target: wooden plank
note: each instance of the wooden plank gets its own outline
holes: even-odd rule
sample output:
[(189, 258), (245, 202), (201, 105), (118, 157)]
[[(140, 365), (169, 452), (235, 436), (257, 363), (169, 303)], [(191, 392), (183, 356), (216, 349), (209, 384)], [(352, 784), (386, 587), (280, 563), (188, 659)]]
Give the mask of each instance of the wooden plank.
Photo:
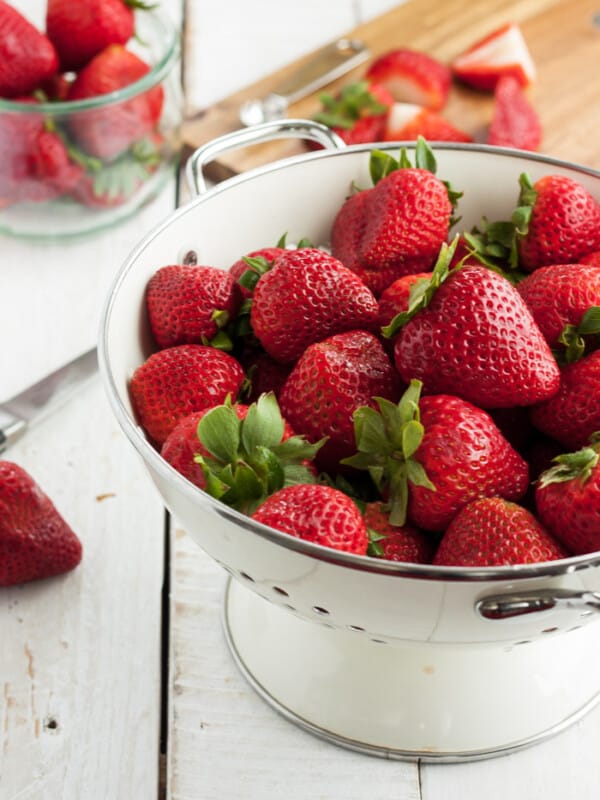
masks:
[[(538, 70), (538, 78), (530, 93), (531, 99), (540, 116), (544, 130), (543, 151), (547, 154), (600, 168), (600, 140), (589, 132), (596, 129), (597, 87), (595, 81), (581, 78), (600, 65), (600, 31), (593, 22), (597, 9), (594, 0), (578, 0), (568, 3), (555, 0), (475, 0), (468, 4), (458, 0), (440, 3), (435, 0), (411, 0), (383, 15), (355, 27), (349, 34), (365, 41), (375, 56), (395, 47), (406, 46), (423, 50), (447, 62), (478, 38), (509, 19), (520, 24)], [(245, 99), (263, 95), (305, 61), (305, 57), (224, 98), (184, 125), (184, 138), (189, 150), (208, 140), (239, 127), (238, 108)], [(484, 141), (492, 110), (492, 97), (454, 85), (444, 113), (448, 119), (469, 132), (479, 141)], [(223, 155), (206, 173), (217, 180), (277, 159), (302, 152), (304, 147), (296, 142), (280, 141)], [(316, 93), (290, 107), (288, 116), (309, 117), (320, 107)], [(363, 65), (331, 85), (332, 90), (364, 75)]]

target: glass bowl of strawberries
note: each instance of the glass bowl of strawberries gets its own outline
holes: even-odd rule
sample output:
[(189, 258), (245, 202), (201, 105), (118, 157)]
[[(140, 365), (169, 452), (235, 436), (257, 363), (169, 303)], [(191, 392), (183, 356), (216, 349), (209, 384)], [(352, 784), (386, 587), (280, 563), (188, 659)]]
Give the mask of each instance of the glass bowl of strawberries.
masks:
[[(99, 5), (95, 0), (85, 0), (74, 14), (65, 0), (47, 0), (44, 20), (31, 20), (14, 4), (0, 0), (0, 219), (0, 233), (29, 239), (52, 240), (83, 236), (110, 227), (132, 215), (158, 193), (173, 171), (178, 155), (182, 100), (179, 68), (181, 48), (176, 30), (164, 17), (141, 2), (114, 0)], [(105, 22), (101, 22), (97, 13), (107, 14)]]

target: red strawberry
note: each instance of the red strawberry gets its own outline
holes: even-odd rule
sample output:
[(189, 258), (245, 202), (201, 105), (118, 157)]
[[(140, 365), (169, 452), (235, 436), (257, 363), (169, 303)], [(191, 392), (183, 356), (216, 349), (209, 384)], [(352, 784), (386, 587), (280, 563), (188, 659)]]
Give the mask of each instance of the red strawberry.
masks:
[(264, 351), (250, 347), (240, 356), (240, 360), (246, 372), (247, 380), (250, 384), (248, 400), (257, 400), (261, 394), (272, 392), (278, 398), (293, 366), (292, 364), (283, 364), (276, 361)]
[(62, 138), (57, 134), (51, 131), (44, 130), (38, 134), (32, 145), (28, 155), (31, 174), (43, 182), (55, 188), (58, 194), (63, 194), (73, 188), (79, 181), (83, 173), (83, 168), (72, 160)]
[[(380, 141), (382, 136), (388, 111), (394, 100), (386, 88), (365, 80), (345, 86), (337, 96), (323, 93), (320, 97), (323, 110), (314, 115), (312, 119), (326, 125), (334, 131), (348, 144), (356, 144)], [(317, 149), (321, 146), (317, 145), (312, 148)]]
[(255, 287), (251, 311), (251, 323), (253, 331), (263, 347), (273, 358), (283, 363), (294, 361), (302, 354), (308, 345), (336, 333), (359, 328), (371, 329), (376, 325), (378, 309), (375, 297), (356, 275), (335, 258), (314, 247), (288, 251), (276, 258), (271, 269), (262, 276)]
[(435, 176), (435, 159), (424, 139), (420, 136), (415, 149), (416, 168), (411, 166), (405, 150), (401, 151), (400, 162), (377, 150), (372, 154), (370, 166), (375, 186), (350, 197), (342, 206), (334, 220), (331, 233), (331, 252), (359, 274), (370, 274), (369, 284), (378, 294), (397, 278), (407, 274), (426, 271), (432, 267), (441, 246), (447, 239), (454, 202), (459, 195)]
[[(109, 160), (113, 159), (154, 129), (161, 115), (164, 93), (162, 86), (157, 85), (147, 91), (101, 109), (94, 109), (78, 114), (70, 120), (70, 129), (78, 144), (89, 154), (98, 158)], [(150, 67), (144, 61), (121, 45), (114, 44), (108, 47), (95, 56), (78, 74), (69, 91), (68, 100), (80, 100), (117, 91), (136, 82), (150, 71)]]
[(73, 569), (81, 562), (82, 548), (80, 540), (33, 478), (18, 465), (8, 461), (0, 461), (0, 586), (8, 586), (64, 573)]
[(416, 378), (423, 381), (426, 392), (455, 394), (484, 408), (503, 408), (531, 404), (550, 397), (557, 392), (560, 378), (558, 365), (522, 298), (507, 279), (486, 267), (468, 264), (451, 270), (447, 267), (451, 250), (443, 251), (434, 270), (429, 290), (422, 284), (416, 287), (420, 293), (419, 302), (411, 300), (412, 311), (397, 317), (383, 332), (390, 336), (396, 335), (394, 350), (395, 365), (404, 381)]
[(343, 464), (368, 470), (382, 496), (389, 496), (391, 524), (403, 525), (407, 517), (422, 530), (442, 531), (465, 504), (479, 497), (498, 495), (515, 501), (524, 495), (528, 484), (528, 469), (526, 461), (514, 450), (485, 411), (455, 396), (436, 395), (419, 398), (421, 387), (420, 381), (412, 381), (397, 406), (383, 399), (378, 399), (379, 414), (371, 408), (359, 408), (355, 414), (355, 430), (357, 454), (344, 460)]
[(147, 9), (151, 7), (140, 0), (78, 0), (77, 4), (69, 0), (47, 0), (46, 30), (58, 53), (62, 71), (76, 71), (85, 66), (89, 61), (106, 47), (112, 44), (125, 45), (134, 34), (134, 8)]
[(367, 71), (366, 78), (374, 82), (384, 85), (396, 101), (418, 104), (436, 111), (442, 108), (447, 100), (452, 78), (450, 69), (444, 64), (426, 53), (405, 48), (400, 48), (388, 52), (375, 59)]
[(396, 403), (400, 393), (400, 381), (380, 342), (372, 333), (356, 330), (335, 335), (307, 347), (291, 372), (281, 392), (280, 401), (283, 414), (295, 430), (314, 442), (324, 437), (329, 437), (317, 457), (320, 467), (327, 471), (336, 470), (341, 459), (355, 452), (353, 414), (358, 406), (374, 406), (373, 396), (384, 397)]
[(13, 98), (30, 93), (43, 81), (54, 75), (58, 69), (58, 57), (53, 45), (47, 37), (36, 29), (21, 13), (3, 0), (0, 0), (0, 97)]
[(570, 550), (576, 554), (590, 553), (600, 550), (600, 442), (597, 434), (587, 446), (576, 452), (557, 456), (552, 467), (541, 475), (536, 488), (535, 499), (539, 517), (549, 530)]
[(585, 445), (591, 435), (600, 428), (600, 351), (600, 349), (562, 368), (560, 378), (560, 386), (557, 393), (549, 399), (534, 406), (531, 410), (531, 420), (536, 428), (562, 444), (569, 450), (575, 450)]
[(389, 517), (385, 505), (380, 502), (370, 502), (365, 505), (364, 518), (368, 530), (369, 538), (368, 554), (372, 556), (398, 562), (421, 563), (431, 563), (434, 551), (433, 539), (425, 533), (411, 525), (395, 526), (390, 524)]
[[(517, 290), (527, 305), (546, 340), (551, 348), (564, 352), (566, 361), (572, 362), (583, 355), (586, 343), (595, 349), (600, 343), (600, 267), (583, 264), (541, 266), (517, 285)], [(584, 340), (584, 335), (592, 338)]]
[(530, 512), (518, 505), (495, 496), (474, 501), (461, 510), (450, 524), (443, 537), (433, 560), (435, 565), (467, 567), (492, 567), (545, 562), (570, 556)]
[(517, 231), (517, 242), (520, 266), (531, 272), (539, 267), (555, 264), (578, 263), (582, 257), (600, 248), (600, 203), (580, 184), (571, 178), (561, 175), (547, 175), (539, 179), (533, 186), (526, 175), (521, 175), (521, 193), (518, 212), (523, 219)]
[(517, 79), (522, 86), (527, 86), (536, 78), (536, 69), (520, 28), (514, 23), (508, 23), (503, 25), (472, 45), (452, 61), (451, 68), (454, 76), (463, 83), (480, 90), (493, 91), (502, 76), (509, 75)]
[(395, 103), (391, 108), (387, 120), (383, 136), (383, 141), (405, 141), (416, 140), (420, 134), (430, 142), (437, 141), (473, 142), (473, 136), (457, 128), (440, 114), (425, 107), (409, 103)]
[(408, 274), (397, 279), (389, 286), (385, 290), (381, 295), (379, 299), (379, 324), (381, 327), (389, 325), (395, 316), (400, 313), (408, 310), (410, 293), (413, 286), (420, 281), (429, 281), (432, 276), (432, 272), (422, 272), (420, 273)]
[[(285, 247), (280, 246), (262, 248), (250, 252), (232, 264), (229, 270), (229, 272), (240, 288), (243, 297), (248, 298), (252, 296), (253, 290), (243, 285), (238, 281), (249, 271), (259, 275), (268, 270), (272, 266), (272, 262), (280, 255), (285, 252)], [(255, 259), (261, 259), (267, 263), (262, 264), (261, 271), (251, 263)]]
[(253, 519), (288, 534), (316, 544), (359, 555), (366, 555), (368, 542), (365, 523), (357, 506), (345, 493), (328, 486), (316, 484), (299, 485), (282, 488), (270, 496), (252, 515)]
[(316, 473), (312, 460), (320, 445), (311, 445), (303, 438), (295, 435), (290, 425), (283, 419), (273, 395), (263, 395), (253, 405), (231, 404), (218, 405), (184, 417), (178, 422), (162, 445), (161, 454), (171, 465), (194, 484), (227, 504), (250, 514), (270, 494), (286, 485), (314, 482)]
[(134, 407), (140, 423), (148, 435), (156, 444), (161, 445), (181, 417), (225, 401), (228, 395), (236, 399), (244, 378), (243, 370), (235, 358), (210, 346), (188, 344), (164, 349), (153, 354), (135, 370), (130, 382), (130, 390)]
[(500, 78), (496, 86), (493, 113), (487, 139), (488, 144), (492, 145), (509, 147), (531, 151), (539, 150), (542, 138), (542, 128), (539, 116), (529, 101), (520, 82), (511, 75), (505, 75)]
[(193, 266), (176, 264), (161, 267), (154, 274), (148, 283), (146, 291), (146, 301), (151, 329), (159, 349), (187, 343), (207, 344), (235, 317), (241, 303), (241, 292), (230, 273), (208, 266)]
[(600, 267), (600, 251), (594, 251), (584, 256), (579, 259), (579, 263), (593, 266)]

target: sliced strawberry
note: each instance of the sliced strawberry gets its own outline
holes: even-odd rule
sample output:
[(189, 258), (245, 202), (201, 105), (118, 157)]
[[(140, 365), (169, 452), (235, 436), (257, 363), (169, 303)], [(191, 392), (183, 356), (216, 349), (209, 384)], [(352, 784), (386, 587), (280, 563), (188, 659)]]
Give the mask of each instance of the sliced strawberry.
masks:
[(375, 60), (367, 70), (366, 78), (386, 87), (396, 101), (415, 103), (436, 111), (442, 108), (446, 103), (451, 83), (451, 73), (450, 68), (424, 52), (403, 48), (387, 52)]
[(438, 113), (422, 106), (410, 103), (397, 102), (391, 108), (387, 120), (383, 136), (383, 141), (409, 141), (416, 140), (420, 134), (429, 141), (447, 141), (472, 142), (473, 138), (467, 133), (457, 128), (446, 119)]
[(488, 144), (510, 147), (531, 151), (538, 151), (542, 137), (542, 126), (537, 113), (529, 101), (519, 81), (511, 75), (506, 75), (501, 77), (496, 86), (494, 111), (488, 135)]
[(493, 91), (500, 77), (511, 74), (524, 88), (534, 81), (536, 76), (536, 68), (520, 28), (514, 23), (506, 23), (475, 43), (465, 51), (456, 57), (451, 64), (452, 72), (457, 80), (474, 88), (485, 91)]

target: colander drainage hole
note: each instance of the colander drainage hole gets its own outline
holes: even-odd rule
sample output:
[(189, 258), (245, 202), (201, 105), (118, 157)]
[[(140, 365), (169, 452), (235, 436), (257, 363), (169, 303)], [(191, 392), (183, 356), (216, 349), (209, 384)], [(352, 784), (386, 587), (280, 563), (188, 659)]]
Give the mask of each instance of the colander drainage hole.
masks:
[(540, 631), (543, 633), (551, 633), (555, 632), (559, 630), (559, 628), (555, 626), (551, 627), (549, 627)]
[(365, 630), (363, 627), (355, 625), (349, 625), (347, 626), (348, 630), (356, 632), (365, 632)]
[(242, 571), (240, 571), (239, 576), (250, 582), (255, 582), (253, 578), (251, 576), (246, 573)]
[(285, 597), (289, 597), (289, 595), (287, 591), (279, 587), (275, 586), (273, 586), (273, 591), (278, 594)]
[(387, 641), (382, 639), (373, 638), (370, 640), (374, 643), (381, 644), (387, 644)]
[(329, 615), (330, 612), (326, 609), (318, 606), (313, 606), (312, 609), (316, 614), (324, 616)]

